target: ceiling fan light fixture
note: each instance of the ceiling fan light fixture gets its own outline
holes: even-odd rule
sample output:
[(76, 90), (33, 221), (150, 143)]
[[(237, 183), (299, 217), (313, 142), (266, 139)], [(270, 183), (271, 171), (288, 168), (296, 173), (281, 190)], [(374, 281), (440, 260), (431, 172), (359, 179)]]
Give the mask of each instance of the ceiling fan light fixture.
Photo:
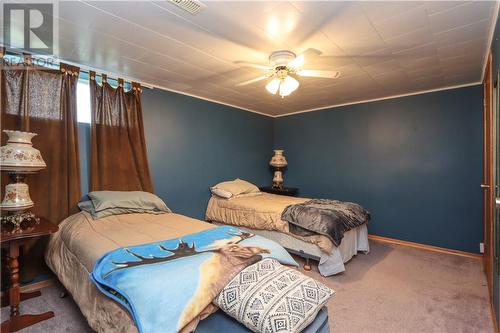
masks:
[(235, 86), (243, 86), (271, 78), (265, 87), (268, 92), (274, 95), (278, 94), (283, 98), (289, 95), (299, 88), (300, 82), (293, 76), (320, 78), (335, 79), (340, 76), (340, 72), (332, 70), (317, 70), (303, 69), (302, 67), (305, 63), (307, 54), (311, 55), (311, 50), (313, 50), (316, 56), (322, 53), (314, 49), (309, 49), (298, 55), (288, 50), (275, 51), (270, 55), (269, 60), (270, 66), (237, 61), (236, 63), (244, 64), (245, 66), (264, 70), (268, 73), (256, 78), (239, 83)]
[(289, 95), (299, 87), (299, 82), (294, 78), (290, 76), (286, 76), (282, 81), (279, 88), (279, 93), (281, 97), (289, 96)]
[(276, 94), (277, 93), (280, 86), (281, 81), (277, 78), (273, 78), (266, 86), (266, 90), (272, 94)]
[(286, 89), (285, 89), (284, 85), (281, 85), (280, 87), (279, 94), (281, 97), (282, 98), (289, 96), (291, 93), (291, 91), (290, 91)]

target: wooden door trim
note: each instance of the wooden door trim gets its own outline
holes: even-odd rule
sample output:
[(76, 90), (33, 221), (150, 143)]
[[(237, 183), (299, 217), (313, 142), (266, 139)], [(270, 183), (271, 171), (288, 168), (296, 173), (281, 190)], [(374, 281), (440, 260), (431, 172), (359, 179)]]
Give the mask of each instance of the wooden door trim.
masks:
[(491, 52), (488, 55), (483, 84), (484, 93), (483, 100), (484, 107), (483, 114), (483, 183), (489, 187), (483, 189), (484, 207), (483, 205), (484, 217), (484, 253), (483, 260), (484, 270), (487, 278), (489, 291), (492, 298), (493, 268), (493, 222), (495, 209), (494, 194), (494, 186), (493, 182), (494, 178), (493, 157), (493, 124), (492, 93), (492, 57)]

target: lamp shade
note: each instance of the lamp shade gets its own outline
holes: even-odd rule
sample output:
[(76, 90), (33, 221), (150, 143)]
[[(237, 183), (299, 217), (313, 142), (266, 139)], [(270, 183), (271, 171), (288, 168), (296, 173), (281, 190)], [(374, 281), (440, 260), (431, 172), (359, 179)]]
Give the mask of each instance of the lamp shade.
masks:
[(266, 86), (266, 90), (272, 94), (276, 94), (279, 88), (280, 84), (280, 80), (277, 78), (273, 78)]
[(41, 155), (40, 151), (34, 148), (33, 148), (31, 140), (37, 134), (34, 133), (8, 130), (2, 131), (7, 134), (9, 138), (5, 146), (0, 147), (0, 169), (4, 171), (19, 172), (35, 172), (46, 168), (46, 164)]
[(269, 93), (274, 94), (278, 93), (279, 90), (279, 96), (284, 97), (288, 96), (299, 87), (299, 82), (294, 78), (286, 74), (283, 76), (274, 77), (266, 86), (266, 89)]
[(271, 159), (270, 164), (272, 166), (276, 168), (282, 168), (288, 165), (285, 157), (283, 154), (284, 150), (274, 150), (274, 154)]
[(279, 92), (280, 96), (285, 97), (289, 95), (298, 88), (299, 84), (297, 80), (290, 76), (286, 76), (281, 83), (280, 87), (279, 88)]

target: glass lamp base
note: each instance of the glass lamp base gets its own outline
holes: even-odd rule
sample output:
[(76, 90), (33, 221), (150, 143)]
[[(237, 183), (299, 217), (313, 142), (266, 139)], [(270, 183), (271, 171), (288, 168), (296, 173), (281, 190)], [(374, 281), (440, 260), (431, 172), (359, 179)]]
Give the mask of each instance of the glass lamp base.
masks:
[(273, 182), (273, 188), (281, 189), (283, 184), (283, 177), (282, 172), (281, 170), (277, 168), (274, 173)]
[(26, 225), (31, 225), (39, 223), (40, 219), (37, 217), (31, 212), (18, 212), (16, 213), (8, 213), (7, 215), (1, 216), (1, 225), (4, 226), (9, 226), (17, 228), (20, 228)]

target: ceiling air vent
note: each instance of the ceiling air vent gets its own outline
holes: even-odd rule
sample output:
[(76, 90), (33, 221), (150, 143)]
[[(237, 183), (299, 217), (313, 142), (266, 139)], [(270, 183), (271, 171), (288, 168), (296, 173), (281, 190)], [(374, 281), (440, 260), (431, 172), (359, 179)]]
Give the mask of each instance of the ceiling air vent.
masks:
[(205, 5), (199, 1), (195, 0), (169, 0), (169, 2), (170, 2), (193, 15), (197, 14), (207, 6)]

